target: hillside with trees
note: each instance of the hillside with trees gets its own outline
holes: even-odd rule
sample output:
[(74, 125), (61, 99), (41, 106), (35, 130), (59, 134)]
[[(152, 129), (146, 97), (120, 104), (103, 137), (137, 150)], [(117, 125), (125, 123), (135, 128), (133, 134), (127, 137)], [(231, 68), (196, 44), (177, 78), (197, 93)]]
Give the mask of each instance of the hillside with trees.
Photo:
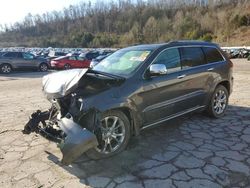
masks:
[(150, 0), (146, 1), (140, 0), (135, 1), (131, 0), (119, 0), (105, 3), (101, 1), (94, 4), (84, 2), (65, 8), (61, 11), (48, 12), (41, 15), (34, 15), (28, 14), (22, 22), (18, 22), (10, 26), (4, 25), (0, 25), (0, 46), (54, 47), (121, 47), (133, 44), (144, 43), (151, 43), (164, 42), (172, 40), (185, 39), (212, 41), (216, 42), (222, 45), (250, 45), (250, 0)]

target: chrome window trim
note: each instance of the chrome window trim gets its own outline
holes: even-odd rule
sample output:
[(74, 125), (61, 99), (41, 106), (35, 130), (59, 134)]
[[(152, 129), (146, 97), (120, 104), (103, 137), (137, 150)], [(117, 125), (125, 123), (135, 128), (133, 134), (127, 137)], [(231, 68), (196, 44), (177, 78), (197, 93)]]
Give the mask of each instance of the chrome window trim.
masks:
[[(214, 47), (208, 46), (201, 46), (204, 48), (214, 48), (218, 51), (216, 52), (220, 52), (219, 53), (222, 57), (224, 62), (225, 60), (226, 62), (226, 59), (219, 49), (217, 48), (219, 47), (212, 46)], [(208, 63), (206, 64), (211, 64), (219, 62), (223, 62), (221, 61), (214, 61), (216, 62)]]
[[(151, 65), (155, 62), (156, 58), (164, 52), (169, 49), (177, 48), (188, 47), (196, 47), (201, 48), (203, 47), (214, 48), (220, 53), (224, 60), (225, 62), (226, 60), (224, 56), (218, 48), (219, 47), (214, 46), (198, 45), (186, 45), (184, 46), (180, 46), (168, 47), (161, 51), (152, 61), (147, 68), (143, 71), (142, 78), (143, 79), (145, 80), (146, 79), (145, 76), (146, 71), (148, 70)], [(223, 62), (221, 61), (217, 62), (209, 63), (197, 66), (184, 69), (182, 69), (178, 71), (170, 73), (169, 74), (175, 73), (178, 72), (185, 70), (188, 70), (193, 69), (199, 67), (203, 67), (201, 66), (207, 65), (205, 66), (210, 65), (216, 63)], [(167, 73), (166, 75), (168, 75)], [(205, 54), (204, 55), (205, 57)], [(181, 59), (181, 56), (180, 57)]]

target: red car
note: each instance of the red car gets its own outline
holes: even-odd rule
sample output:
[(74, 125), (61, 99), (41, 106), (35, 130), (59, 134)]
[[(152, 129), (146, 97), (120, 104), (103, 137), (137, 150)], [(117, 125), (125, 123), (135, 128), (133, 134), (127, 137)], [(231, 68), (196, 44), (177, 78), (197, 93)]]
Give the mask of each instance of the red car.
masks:
[(91, 61), (83, 58), (82, 57), (74, 56), (63, 56), (52, 60), (51, 63), (51, 67), (57, 69), (63, 69), (80, 68), (89, 68), (90, 64)]

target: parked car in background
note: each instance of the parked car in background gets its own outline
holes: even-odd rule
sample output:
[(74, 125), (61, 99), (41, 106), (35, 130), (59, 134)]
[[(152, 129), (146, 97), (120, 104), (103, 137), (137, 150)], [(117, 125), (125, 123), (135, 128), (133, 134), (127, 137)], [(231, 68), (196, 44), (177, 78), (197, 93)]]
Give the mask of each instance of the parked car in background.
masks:
[(64, 52), (59, 52), (51, 51), (51, 53), (50, 51), (46, 57), (47, 60), (50, 61), (54, 59), (60, 57), (65, 56), (68, 54)]
[(51, 67), (55, 69), (63, 69), (80, 68), (89, 68), (90, 64), (90, 60), (77, 56), (64, 56), (51, 60)]
[(244, 48), (230, 48), (222, 50), (226, 53), (227, 53), (227, 54), (229, 58), (247, 58), (250, 54), (250, 49)]
[(48, 71), (48, 70), (50, 66), (49, 62), (44, 58), (37, 57), (34, 55), (30, 53), (26, 52), (6, 52), (0, 56), (0, 73), (2, 73), (6, 74), (10, 73), (14, 70), (21, 70), (19, 69), (25, 70), (29, 69), (29, 70), (33, 69), (34, 70), (38, 70), (43, 72)]
[[(63, 155), (62, 163), (69, 164), (85, 152), (90, 158), (97, 159), (113, 156), (125, 149), (133, 135), (139, 135), (140, 131), (160, 124), (168, 120), (196, 111), (206, 111), (211, 117), (218, 118), (223, 117), (227, 109), (229, 98), (233, 86), (232, 63), (222, 52), (218, 45), (211, 43), (195, 41), (177, 41), (164, 44), (140, 45), (121, 49), (114, 53), (99, 63), (91, 69), (77, 69), (53, 73), (43, 78), (43, 90), (47, 98), (52, 104), (51, 110), (44, 112), (36, 112), (25, 126), (24, 133), (28, 134), (34, 131), (39, 133), (58, 142)], [(48, 124), (43, 123), (48, 120)]]
[(6, 52), (0, 52), (0, 58), (4, 53)]
[(246, 49), (242, 49), (240, 52), (239, 58), (247, 58), (250, 54), (250, 50)]
[(110, 54), (102, 55), (98, 56), (97, 58), (93, 59), (92, 60), (90, 64), (90, 66), (91, 68), (98, 64), (99, 62), (103, 60), (107, 57), (113, 53), (108, 53)]
[(100, 52), (98, 51), (88, 51), (90, 52), (86, 52), (79, 55), (79, 57), (81, 57), (91, 61), (93, 59), (97, 58), (100, 54)]

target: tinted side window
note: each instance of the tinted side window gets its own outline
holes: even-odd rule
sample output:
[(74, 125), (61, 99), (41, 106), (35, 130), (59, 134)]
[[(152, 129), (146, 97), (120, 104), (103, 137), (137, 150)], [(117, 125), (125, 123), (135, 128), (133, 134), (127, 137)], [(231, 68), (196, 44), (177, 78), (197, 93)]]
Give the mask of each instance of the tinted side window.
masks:
[(16, 55), (17, 58), (23, 58), (23, 56), (21, 52), (17, 52)]
[(76, 57), (75, 56), (71, 56), (70, 55), (69, 60), (76, 60)]
[(67, 55), (65, 53), (61, 52), (55, 52), (55, 56), (62, 56)]
[(204, 47), (201, 49), (203, 49), (206, 56), (207, 63), (212, 63), (222, 61), (224, 61), (224, 59), (220, 53), (216, 48), (208, 47)]
[(3, 55), (5, 57), (16, 57), (16, 53), (14, 52), (9, 52)]
[(181, 57), (182, 67), (183, 69), (191, 67), (199, 66), (200, 65), (205, 64), (204, 54), (201, 48), (199, 47), (182, 47), (181, 49), (180, 47), (181, 53)]
[(76, 56), (76, 59), (82, 61), (86, 58), (82, 57)]
[(24, 53), (22, 54), (24, 59), (29, 59), (27, 60), (34, 59), (34, 56), (32, 54), (28, 53)]
[(97, 57), (98, 55), (99, 57), (99, 53), (97, 52), (90, 52), (86, 54), (86, 58), (89, 60), (91, 60)]
[(179, 50), (176, 48), (171, 48), (173, 49), (168, 49), (164, 51), (155, 59), (154, 64), (165, 64), (166, 67), (168, 71), (168, 73), (171, 72), (175, 72), (181, 70), (181, 64)]

